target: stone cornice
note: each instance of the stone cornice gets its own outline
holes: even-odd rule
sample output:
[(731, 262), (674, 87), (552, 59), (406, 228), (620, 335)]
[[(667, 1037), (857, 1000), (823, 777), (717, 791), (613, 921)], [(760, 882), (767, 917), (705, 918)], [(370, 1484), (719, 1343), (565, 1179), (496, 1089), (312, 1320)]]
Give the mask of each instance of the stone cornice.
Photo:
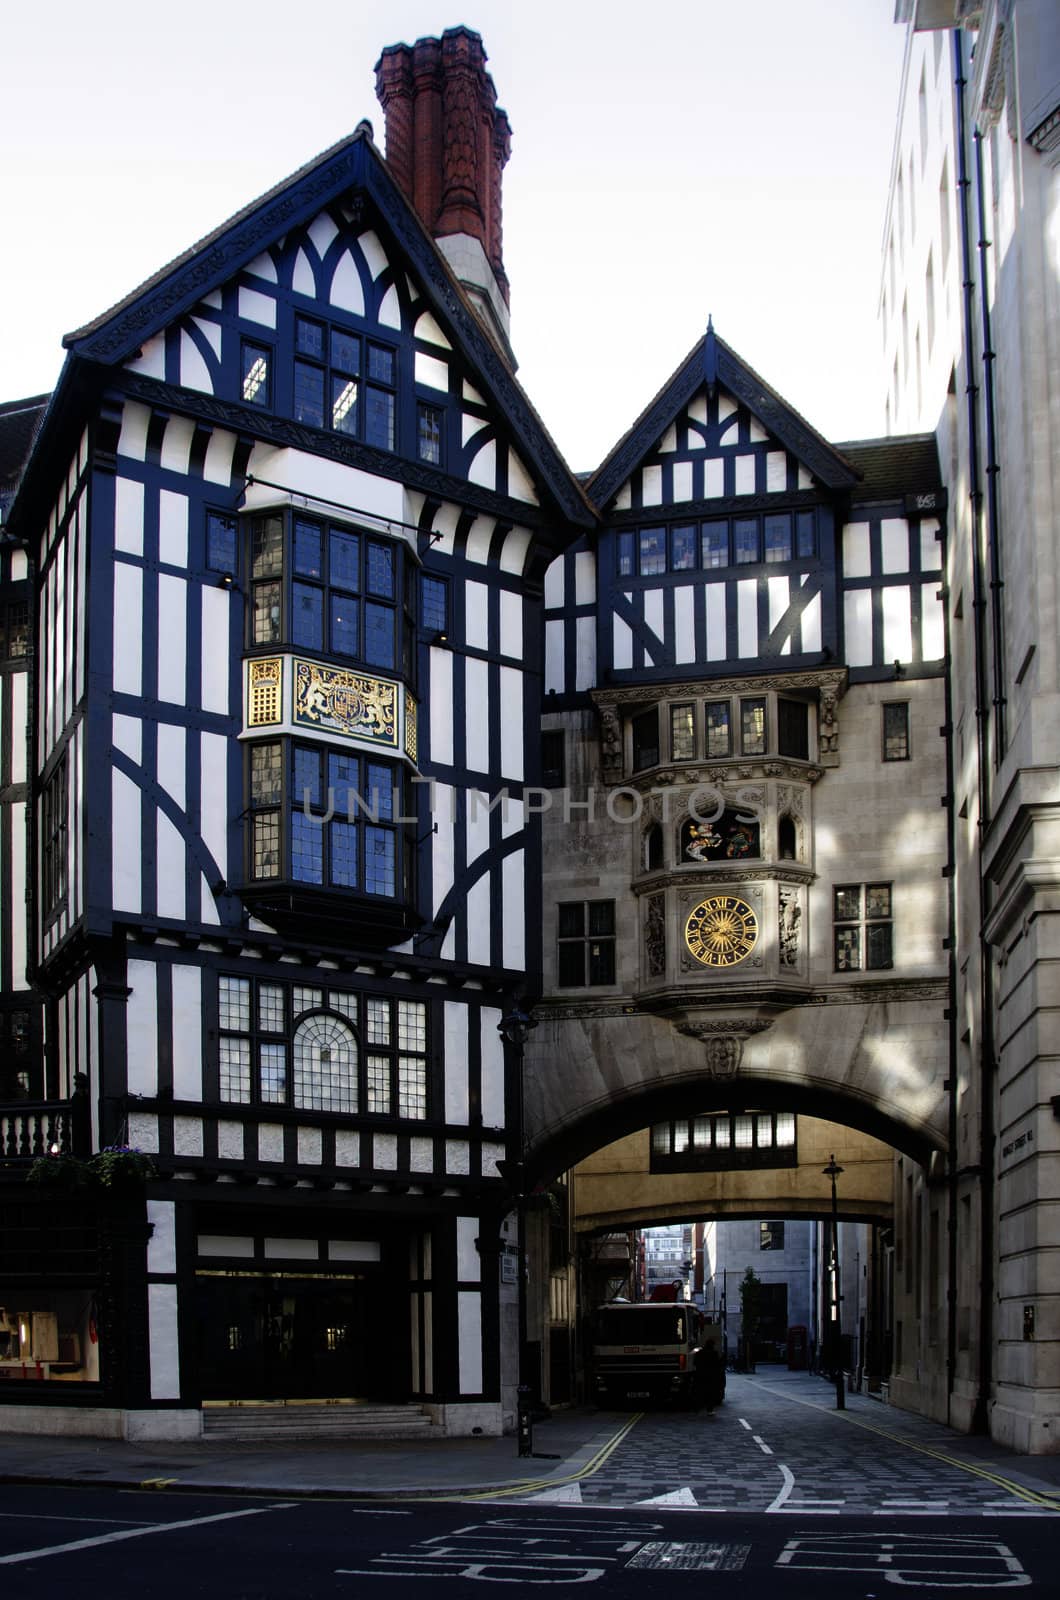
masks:
[(790, 672), (762, 673), (746, 676), (728, 676), (687, 681), (671, 684), (618, 684), (590, 691), (596, 705), (621, 706), (656, 702), (671, 698), (678, 699), (760, 691), (785, 691), (830, 690), (839, 698), (845, 693), (849, 681), (846, 667), (820, 667)]

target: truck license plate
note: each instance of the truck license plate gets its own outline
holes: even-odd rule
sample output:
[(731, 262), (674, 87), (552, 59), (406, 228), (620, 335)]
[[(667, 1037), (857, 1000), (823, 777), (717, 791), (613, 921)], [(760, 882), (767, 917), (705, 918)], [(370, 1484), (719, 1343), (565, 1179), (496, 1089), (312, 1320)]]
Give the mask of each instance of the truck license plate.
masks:
[(628, 1391), (628, 1397), (632, 1399), (645, 1399), (649, 1398), (649, 1391), (643, 1390), (635, 1390), (631, 1391)]

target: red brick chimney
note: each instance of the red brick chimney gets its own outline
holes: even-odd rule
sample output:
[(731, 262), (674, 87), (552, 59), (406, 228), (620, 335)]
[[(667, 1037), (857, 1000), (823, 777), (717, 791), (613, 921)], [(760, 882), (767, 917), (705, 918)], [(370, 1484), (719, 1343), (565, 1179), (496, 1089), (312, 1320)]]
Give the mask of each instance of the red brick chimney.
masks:
[(463, 26), (446, 30), (440, 38), (421, 38), (412, 46), (398, 44), (384, 48), (376, 68), (376, 90), (386, 116), (386, 159), (394, 175), (488, 323), (497, 324), (507, 347), (508, 283), (502, 263), (501, 177), (510, 153), (511, 130), (506, 113), (497, 106), (494, 83), (485, 69), (486, 55), (480, 35)]

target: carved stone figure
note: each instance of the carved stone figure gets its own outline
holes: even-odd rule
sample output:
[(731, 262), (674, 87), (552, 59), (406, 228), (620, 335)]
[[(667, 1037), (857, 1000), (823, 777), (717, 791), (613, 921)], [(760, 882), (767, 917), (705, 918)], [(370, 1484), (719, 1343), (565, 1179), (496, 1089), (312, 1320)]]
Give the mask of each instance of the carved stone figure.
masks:
[(645, 945), (647, 969), (649, 977), (657, 977), (665, 975), (666, 963), (665, 903), (663, 895), (654, 895), (648, 898), (645, 922)]
[(801, 910), (796, 889), (781, 887), (779, 895), (779, 931), (780, 961), (782, 966), (793, 967), (798, 966), (799, 948), (799, 933), (801, 918)]

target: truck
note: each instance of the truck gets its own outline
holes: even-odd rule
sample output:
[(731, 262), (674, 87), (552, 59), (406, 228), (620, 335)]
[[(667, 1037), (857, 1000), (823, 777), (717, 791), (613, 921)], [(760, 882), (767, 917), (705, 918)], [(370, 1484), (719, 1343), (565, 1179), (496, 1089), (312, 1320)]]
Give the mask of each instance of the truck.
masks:
[(591, 1388), (597, 1404), (632, 1402), (669, 1402), (687, 1406), (705, 1405), (713, 1409), (724, 1397), (725, 1373), (720, 1327), (708, 1321), (694, 1305), (687, 1303), (637, 1303), (614, 1301), (596, 1309), (591, 1324)]

